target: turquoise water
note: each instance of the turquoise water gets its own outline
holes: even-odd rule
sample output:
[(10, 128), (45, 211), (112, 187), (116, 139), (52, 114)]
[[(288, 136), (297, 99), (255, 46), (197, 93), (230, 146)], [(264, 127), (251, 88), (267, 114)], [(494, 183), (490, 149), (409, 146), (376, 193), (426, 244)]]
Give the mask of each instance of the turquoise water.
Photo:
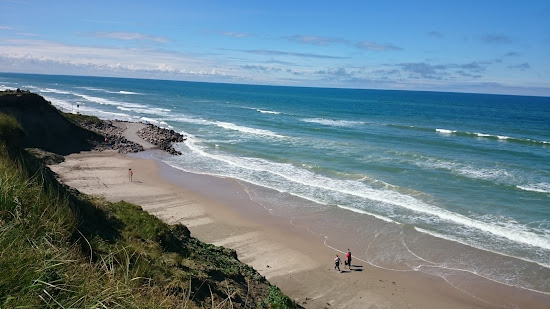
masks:
[(21, 88), (40, 93), (58, 107), (67, 111), (96, 115), (102, 118), (150, 122), (179, 131), (188, 136), (188, 140), (175, 146), (184, 155), (176, 157), (163, 156), (159, 158), (185, 171), (231, 177), (248, 184), (251, 197), (281, 215), (295, 218), (315, 216), (319, 224), (354, 231), (357, 256), (378, 267), (418, 271), (446, 277), (451, 269), (506, 284), (550, 294), (550, 98), (514, 96), (424, 92), (280, 87), (148, 80), (13, 74), (0, 73), (0, 88)]

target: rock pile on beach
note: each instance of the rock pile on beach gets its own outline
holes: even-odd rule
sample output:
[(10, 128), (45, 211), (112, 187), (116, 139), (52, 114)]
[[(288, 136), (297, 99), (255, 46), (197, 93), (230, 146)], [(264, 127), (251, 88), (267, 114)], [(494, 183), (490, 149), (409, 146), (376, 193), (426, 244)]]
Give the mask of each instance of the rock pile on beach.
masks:
[(137, 135), (146, 141), (161, 148), (163, 150), (173, 155), (181, 155), (181, 153), (173, 148), (172, 143), (178, 142), (182, 142), (186, 139), (183, 135), (172, 130), (161, 128), (151, 124), (148, 124), (146, 127), (138, 131)]
[[(88, 130), (93, 131), (103, 136), (104, 141), (100, 142), (94, 142), (94, 149), (100, 151), (111, 149), (117, 150), (121, 153), (132, 153), (144, 151), (144, 147), (137, 143), (126, 138), (123, 133), (126, 128), (113, 124), (112, 120), (101, 120), (95, 117), (89, 117), (85, 116), (72, 119), (80, 126)], [(181, 155), (181, 153), (173, 148), (172, 143), (185, 141), (185, 137), (179, 133), (172, 130), (161, 128), (152, 124), (148, 124), (144, 127), (135, 133), (142, 139), (173, 155)], [(115, 120), (118, 123), (123, 123), (127, 121)]]
[(101, 143), (97, 143), (93, 149), (101, 151), (108, 149), (118, 150), (119, 153), (134, 153), (139, 152), (144, 150), (143, 146), (136, 143), (128, 140), (122, 136), (123, 129), (112, 124), (112, 122), (107, 120), (102, 120), (98, 122), (92, 121), (88, 121), (84, 120), (79, 122), (79, 125), (89, 130), (94, 131), (100, 134), (105, 137), (105, 141)]

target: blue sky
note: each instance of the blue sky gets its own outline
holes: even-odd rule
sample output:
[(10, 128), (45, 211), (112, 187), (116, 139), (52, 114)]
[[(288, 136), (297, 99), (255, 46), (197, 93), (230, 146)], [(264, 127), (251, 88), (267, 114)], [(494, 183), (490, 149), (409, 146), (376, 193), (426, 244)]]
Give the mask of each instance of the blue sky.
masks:
[(10, 72), (127, 77), (234, 83), (324, 87), (424, 90), (535, 95), (550, 96), (550, 0), (502, 1), (339, 1), (146, 1), (102, 0), (88, 1), (0, 0), (0, 72)]

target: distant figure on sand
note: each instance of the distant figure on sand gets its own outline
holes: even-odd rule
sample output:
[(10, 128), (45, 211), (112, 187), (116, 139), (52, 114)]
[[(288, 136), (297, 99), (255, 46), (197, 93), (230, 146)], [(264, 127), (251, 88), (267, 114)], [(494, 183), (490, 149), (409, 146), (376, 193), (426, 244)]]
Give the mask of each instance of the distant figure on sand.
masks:
[(351, 270), (351, 259), (352, 261), (350, 249), (347, 249), (345, 264), (348, 268), (349, 269)]
[(338, 255), (336, 255), (336, 257), (334, 259), (335, 264), (334, 269), (338, 269), (336, 270), (341, 271), (339, 267), (340, 263), (340, 259)]
[(128, 177), (130, 182), (132, 182), (133, 172), (131, 168), (129, 168), (128, 171)]

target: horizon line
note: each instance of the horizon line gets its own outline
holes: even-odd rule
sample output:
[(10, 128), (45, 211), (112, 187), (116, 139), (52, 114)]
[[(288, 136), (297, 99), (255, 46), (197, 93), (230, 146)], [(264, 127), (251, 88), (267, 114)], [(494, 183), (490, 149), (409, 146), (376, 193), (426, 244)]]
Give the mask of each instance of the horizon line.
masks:
[(318, 89), (330, 89), (353, 90), (384, 91), (422, 92), (437, 93), (471, 94), (480, 95), (514, 96), (523, 97), (550, 98), (550, 95), (520, 94), (509, 94), (486, 92), (474, 92), (451, 90), (441, 90), (407, 89), (377, 88), (362, 88), (344, 87), (310, 86), (282, 85), (272, 84), (250, 83), (222, 82), (223, 81), (199, 81), (179, 79), (148, 78), (146, 77), (128, 77), (114, 76), (92, 75), (88, 75), (84, 74), (80, 75), (62, 74), (31, 73), (13, 72), (6, 72), (0, 71), (0, 74), (10, 74), (31, 75), (52, 76), (75, 77), (107, 78), (122, 79), (145, 80), (162, 81), (177, 82), (200, 83), (212, 84), (235, 85), (260, 86), (269, 87), (307, 88)]

